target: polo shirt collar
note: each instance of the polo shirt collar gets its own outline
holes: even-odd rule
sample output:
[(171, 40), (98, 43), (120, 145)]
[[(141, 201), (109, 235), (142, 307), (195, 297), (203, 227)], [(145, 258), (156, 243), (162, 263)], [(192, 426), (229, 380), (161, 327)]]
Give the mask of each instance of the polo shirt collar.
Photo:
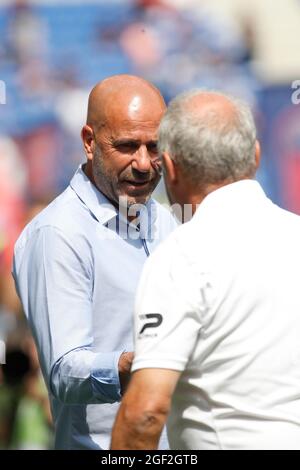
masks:
[(221, 187), (209, 193), (199, 205), (195, 214), (196, 218), (213, 208), (221, 213), (229, 207), (229, 209), (235, 207), (242, 207), (248, 204), (252, 206), (256, 201), (258, 205), (262, 200), (266, 200), (267, 198), (261, 186), (256, 180), (244, 179)]
[[(100, 192), (87, 176), (83, 170), (82, 165), (80, 165), (72, 179), (70, 185), (79, 198), (88, 208), (94, 216), (103, 226), (115, 217), (118, 217), (125, 222), (125, 220), (114, 205), (106, 198), (102, 192)], [(147, 227), (147, 232), (150, 233), (150, 230), (154, 223), (157, 217), (157, 209), (154, 200), (150, 198), (140, 216), (141, 229), (143, 225)], [(143, 236), (146, 236), (147, 234), (143, 232)]]

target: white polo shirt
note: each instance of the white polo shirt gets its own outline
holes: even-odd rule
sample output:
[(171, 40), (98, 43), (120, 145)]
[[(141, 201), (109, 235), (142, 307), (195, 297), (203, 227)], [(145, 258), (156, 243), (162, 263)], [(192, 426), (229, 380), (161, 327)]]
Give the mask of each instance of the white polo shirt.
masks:
[(136, 303), (135, 330), (136, 355), (132, 370), (146, 368), (163, 368), (182, 371), (173, 399), (168, 425), (171, 449), (300, 449), (300, 217), (281, 209), (270, 201), (256, 181), (244, 180), (221, 188), (208, 195), (199, 207), (191, 221), (175, 230), (146, 263), (140, 283)]

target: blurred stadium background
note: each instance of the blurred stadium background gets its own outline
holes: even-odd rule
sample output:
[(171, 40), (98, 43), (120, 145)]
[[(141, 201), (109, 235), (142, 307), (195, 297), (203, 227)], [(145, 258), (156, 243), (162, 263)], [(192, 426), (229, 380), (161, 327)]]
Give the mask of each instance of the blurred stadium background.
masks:
[[(0, 257), (0, 340), (5, 341), (7, 349), (6, 365), (0, 367), (0, 448), (27, 449), (47, 449), (52, 447), (52, 429), (46, 392), (41, 379), (35, 349), (27, 329), (13, 286), (10, 272), (13, 244), (23, 226), (65, 187), (78, 164), (84, 160), (80, 139), (80, 130), (85, 118), (88, 93), (94, 84), (107, 76), (120, 73), (138, 74), (154, 82), (161, 90), (167, 101), (183, 89), (197, 86), (221, 89), (250, 101), (255, 114), (263, 150), (262, 167), (258, 176), (266, 192), (279, 204), (300, 214), (300, 106), (292, 103), (292, 83), (300, 79), (300, 0), (189, 0), (99, 0), (95, 1), (49, 0), (24, 1), (0, 0)], [(165, 200), (162, 184), (156, 197)]]

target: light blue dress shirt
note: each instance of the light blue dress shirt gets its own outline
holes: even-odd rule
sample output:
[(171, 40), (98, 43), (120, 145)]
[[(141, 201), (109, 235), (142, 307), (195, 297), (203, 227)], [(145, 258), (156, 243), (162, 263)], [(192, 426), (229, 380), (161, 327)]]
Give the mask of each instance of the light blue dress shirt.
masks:
[(80, 167), (71, 181), (70, 186), (26, 227), (16, 244), (13, 271), (17, 289), (37, 345), (43, 374), (48, 387), (56, 431), (56, 449), (108, 449), (110, 441), (111, 431), (121, 396), (118, 369), (118, 361), (122, 351), (133, 351), (133, 310), (136, 287), (145, 261), (158, 244), (175, 228), (176, 224), (169, 211), (151, 199), (139, 214), (139, 226), (129, 225), (125, 217), (93, 185)]

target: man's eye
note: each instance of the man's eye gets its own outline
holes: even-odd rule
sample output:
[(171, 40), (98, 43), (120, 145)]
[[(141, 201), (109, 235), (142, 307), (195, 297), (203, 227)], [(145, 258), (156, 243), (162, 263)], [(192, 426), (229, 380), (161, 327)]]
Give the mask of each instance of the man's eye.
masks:
[(138, 145), (134, 143), (132, 143), (128, 142), (130, 143), (126, 143), (118, 144), (116, 146), (117, 150), (123, 153), (129, 153), (134, 152), (138, 149)]
[(149, 144), (147, 147), (149, 152), (153, 153), (157, 153), (158, 151), (158, 147), (157, 143), (151, 143), (153, 144)]

